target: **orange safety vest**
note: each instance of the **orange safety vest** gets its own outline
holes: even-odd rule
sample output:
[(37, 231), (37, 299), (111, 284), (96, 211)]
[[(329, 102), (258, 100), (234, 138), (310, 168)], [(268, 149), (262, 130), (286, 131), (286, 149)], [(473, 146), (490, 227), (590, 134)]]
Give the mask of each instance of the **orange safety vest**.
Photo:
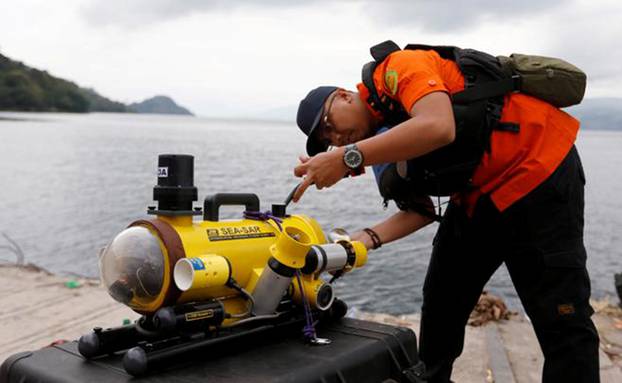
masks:
[[(561, 162), (574, 143), (579, 126), (578, 121), (559, 109), (541, 100), (519, 93), (511, 93), (503, 97), (503, 106), (499, 122), (503, 124), (519, 126), (518, 131), (506, 130), (494, 130), (490, 133), (489, 148), (483, 154), (479, 163), (473, 172), (470, 187), (451, 197), (467, 207), (467, 211), (472, 211), (476, 201), (482, 194), (490, 194), (492, 200), (500, 211), (504, 210), (536, 187), (550, 175)], [(464, 77), (455, 61), (443, 58), (434, 50), (415, 50), (399, 50), (390, 54), (377, 64), (373, 72), (373, 83), (379, 96), (388, 98), (406, 111), (410, 111), (415, 103), (424, 96), (432, 92), (441, 91), (454, 95), (464, 90), (465, 82)], [(369, 104), (370, 93), (367, 87), (362, 83), (357, 86), (361, 98), (375, 115), (382, 118), (383, 114)]]

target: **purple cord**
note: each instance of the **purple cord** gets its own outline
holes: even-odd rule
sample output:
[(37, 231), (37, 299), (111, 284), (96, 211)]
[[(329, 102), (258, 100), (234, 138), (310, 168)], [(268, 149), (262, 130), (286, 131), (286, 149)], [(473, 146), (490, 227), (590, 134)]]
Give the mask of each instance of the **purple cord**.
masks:
[(243, 214), (244, 218), (265, 221), (272, 219), (277, 225), (280, 231), (282, 231), (282, 225), (281, 227), (282, 219), (276, 216), (272, 215), (272, 211), (268, 210), (264, 212), (256, 211), (244, 211)]
[[(300, 270), (296, 270), (296, 276), (300, 290), (304, 309), (306, 324), (303, 328), (303, 335), (309, 340), (317, 339), (310, 306), (303, 289), (302, 281), (300, 275)], [(282, 219), (273, 215), (269, 210), (265, 212), (255, 211), (244, 211), (243, 216), (247, 219), (251, 219), (265, 221), (272, 219), (277, 225), (280, 231), (282, 231)]]
[(303, 329), (303, 333), (306, 339), (311, 340), (316, 339), (316, 334), (313, 322), (311, 310), (307, 299), (302, 285), (302, 281), (300, 275), (300, 270), (296, 270), (296, 276), (301, 294), (301, 298), (302, 298), (305, 315), (306, 324)]

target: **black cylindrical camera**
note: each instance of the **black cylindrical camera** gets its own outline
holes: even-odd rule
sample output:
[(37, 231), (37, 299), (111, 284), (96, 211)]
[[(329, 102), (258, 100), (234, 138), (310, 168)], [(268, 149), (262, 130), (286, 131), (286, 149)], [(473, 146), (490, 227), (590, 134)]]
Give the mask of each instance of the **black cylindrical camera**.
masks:
[(153, 199), (158, 201), (158, 209), (157, 214), (168, 215), (192, 214), (192, 202), (197, 200), (197, 188), (193, 185), (194, 173), (194, 157), (190, 155), (172, 154), (163, 154), (158, 156), (158, 183), (153, 190)]

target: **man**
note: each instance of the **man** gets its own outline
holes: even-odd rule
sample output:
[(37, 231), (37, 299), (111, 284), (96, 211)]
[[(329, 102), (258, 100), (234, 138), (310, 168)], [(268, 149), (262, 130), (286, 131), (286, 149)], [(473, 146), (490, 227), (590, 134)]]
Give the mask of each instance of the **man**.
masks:
[[(598, 335), (590, 317), (593, 311), (589, 304), (590, 283), (585, 264), (586, 254), (583, 242), (583, 191), (585, 179), (574, 143), (579, 126), (578, 121), (552, 105), (523, 93), (509, 93), (467, 105), (485, 105), (480, 114), (464, 113), (455, 105), (465, 87), (465, 76), (478, 87), (476, 76), (461, 72), (462, 67), (440, 50), (421, 45), (421, 49), (392, 50), (376, 59), (355, 92), (335, 87), (320, 87), (313, 90), (300, 103), (297, 119), (298, 126), (308, 136), (307, 151), (311, 157), (302, 156), (294, 171), (303, 180), (293, 199), (297, 202), (312, 183), (318, 188), (330, 187), (349, 173), (359, 171), (365, 166), (433, 158), (425, 167), (447, 162), (446, 169), (462, 168), (450, 181), (463, 179), (456, 188), (441, 192), (441, 181), (430, 183), (428, 176), (418, 176), (401, 185), (423, 209), (401, 203), (399, 212), (373, 227), (355, 233), (353, 237), (373, 249), (416, 231), (434, 220), (428, 212), (432, 201), (422, 194), (438, 185), (439, 194), (451, 195), (449, 206), (438, 229), (424, 286), (420, 338), (420, 357), (426, 363), (428, 382), (449, 382), (454, 361), (462, 352), (466, 322), (485, 284), (501, 263), (505, 263), (525, 310), (532, 322), (545, 358), (543, 382), (599, 382)], [(471, 136), (484, 137), (477, 159), (471, 168), (453, 165), (466, 163), (464, 151), (451, 152), (460, 140), (464, 149), (465, 132), (476, 132)], [(392, 127), (382, 134), (375, 133), (386, 124)], [(475, 124), (473, 115), (485, 122)]]

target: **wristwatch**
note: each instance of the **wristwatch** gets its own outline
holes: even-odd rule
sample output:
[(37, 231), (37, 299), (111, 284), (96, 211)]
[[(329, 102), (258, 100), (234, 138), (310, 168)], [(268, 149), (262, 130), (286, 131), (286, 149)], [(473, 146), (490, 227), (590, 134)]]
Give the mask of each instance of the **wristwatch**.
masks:
[(355, 144), (350, 144), (345, 146), (345, 150), (343, 160), (346, 166), (350, 169), (356, 171), (360, 170), (362, 166), (364, 161), (362, 152), (358, 148)]

